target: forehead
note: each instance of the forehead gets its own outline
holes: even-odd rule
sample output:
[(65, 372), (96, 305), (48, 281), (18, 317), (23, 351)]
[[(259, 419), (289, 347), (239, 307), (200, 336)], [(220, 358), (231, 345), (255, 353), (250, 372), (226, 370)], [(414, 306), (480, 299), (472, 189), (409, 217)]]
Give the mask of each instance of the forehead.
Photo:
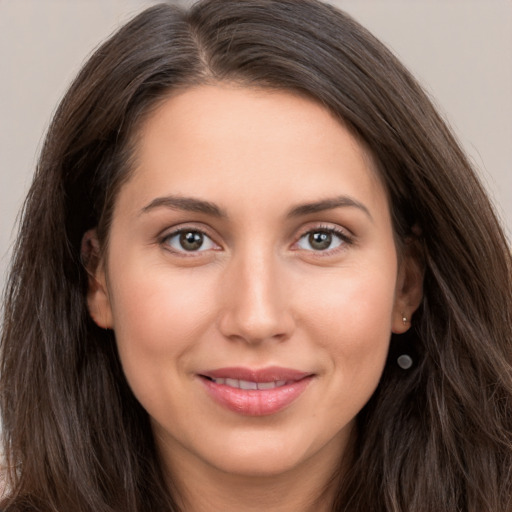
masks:
[(291, 195), (299, 202), (332, 194), (329, 188), (338, 188), (341, 193), (361, 191), (372, 194), (371, 202), (386, 194), (369, 151), (324, 107), (310, 98), (288, 91), (250, 88), (228, 84), (215, 84), (176, 91), (166, 98), (149, 114), (137, 133), (135, 149), (135, 166), (131, 181), (135, 183), (131, 190), (149, 201), (151, 197), (161, 193), (207, 195), (214, 199), (219, 197), (248, 200), (277, 192), (283, 202)]
[[(178, 88), (160, 99), (144, 118), (138, 130), (138, 135), (155, 136), (155, 130), (160, 130), (164, 124), (169, 129), (178, 129), (184, 136), (194, 130), (194, 137), (202, 136), (207, 140), (212, 140), (217, 133), (221, 138), (225, 135), (250, 138), (254, 134), (268, 133), (267, 142), (271, 139), (278, 140), (281, 135), (285, 138), (293, 128), (293, 136), (297, 138), (308, 136), (312, 143), (324, 139), (328, 131), (334, 129), (339, 135), (343, 131), (354, 148), (371, 161), (371, 152), (365, 143), (354, 135), (343, 122), (318, 101), (310, 96), (296, 91), (264, 87), (249, 86), (230, 82), (220, 82), (212, 84)], [(311, 138), (313, 129), (322, 128), (316, 132), (317, 137)], [(244, 128), (238, 133), (235, 128)]]

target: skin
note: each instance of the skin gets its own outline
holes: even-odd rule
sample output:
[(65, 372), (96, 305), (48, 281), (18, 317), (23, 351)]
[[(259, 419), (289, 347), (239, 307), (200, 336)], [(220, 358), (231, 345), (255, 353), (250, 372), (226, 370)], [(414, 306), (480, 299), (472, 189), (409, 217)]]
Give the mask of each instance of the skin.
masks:
[[(169, 96), (147, 119), (137, 136), (136, 169), (117, 197), (106, 255), (91, 276), (88, 297), (90, 313), (98, 325), (114, 329), (123, 368), (134, 394), (149, 413), (165, 470), (186, 511), (228, 511), (251, 510), (286, 511), (328, 510), (331, 493), (323, 490), (344, 456), (347, 464), (355, 417), (374, 392), (383, 371), (391, 333), (402, 333), (411, 325), (401, 317), (411, 317), (421, 298), (421, 274), (417, 262), (406, 252), (398, 258), (386, 193), (368, 151), (326, 110), (310, 99), (288, 92), (251, 89), (228, 84), (191, 88)], [(277, 366), (301, 370), (314, 375), (304, 392), (286, 408), (268, 416), (248, 416), (231, 411), (211, 399), (198, 375), (206, 370), (234, 366), (257, 368)], [(189, 211), (163, 198), (207, 200), (223, 212), (221, 217), (210, 211)], [(184, 250), (175, 231), (180, 228), (207, 234), (199, 250)], [(314, 211), (297, 210), (297, 206), (342, 197), (342, 205)], [(311, 234), (328, 236), (327, 250), (312, 243)]]

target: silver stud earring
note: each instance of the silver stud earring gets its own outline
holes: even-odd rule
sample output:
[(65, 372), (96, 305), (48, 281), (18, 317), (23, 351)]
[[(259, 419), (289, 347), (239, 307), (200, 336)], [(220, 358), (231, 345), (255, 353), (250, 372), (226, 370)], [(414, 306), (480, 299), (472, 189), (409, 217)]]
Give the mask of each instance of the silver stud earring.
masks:
[(404, 370), (407, 370), (411, 368), (413, 364), (413, 359), (407, 354), (401, 354), (397, 359), (397, 363), (400, 368)]
[(404, 326), (407, 325), (408, 321), (408, 320), (404, 313), (402, 315), (402, 321)]

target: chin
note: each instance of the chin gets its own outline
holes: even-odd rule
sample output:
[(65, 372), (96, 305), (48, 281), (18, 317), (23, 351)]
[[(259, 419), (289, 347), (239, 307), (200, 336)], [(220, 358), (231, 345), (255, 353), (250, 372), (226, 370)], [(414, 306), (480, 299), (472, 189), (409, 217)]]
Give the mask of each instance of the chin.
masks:
[(261, 432), (246, 432), (239, 435), (232, 435), (221, 444), (205, 453), (205, 458), (210, 459), (209, 463), (224, 473), (246, 477), (259, 478), (274, 477), (309, 467), (314, 468), (316, 460), (325, 459), (325, 455), (332, 458), (332, 465), (336, 466), (342, 447), (345, 443), (344, 436), (338, 436), (325, 440), (322, 436), (316, 437), (310, 432), (302, 432), (298, 435), (291, 432), (259, 431)]
[(238, 450), (228, 453), (216, 462), (217, 469), (225, 473), (242, 477), (261, 478), (266, 478), (275, 477), (292, 471), (303, 463), (303, 457), (296, 453), (285, 453), (277, 448), (263, 450)]

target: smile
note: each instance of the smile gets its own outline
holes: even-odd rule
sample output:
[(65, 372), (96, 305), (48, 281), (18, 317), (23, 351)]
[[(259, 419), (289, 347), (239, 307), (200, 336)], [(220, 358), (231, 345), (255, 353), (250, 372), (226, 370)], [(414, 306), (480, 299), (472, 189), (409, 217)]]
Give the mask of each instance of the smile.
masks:
[(272, 389), (278, 387), (284, 386), (290, 382), (283, 380), (278, 381), (262, 382), (257, 382), (227, 378), (212, 378), (211, 380), (217, 384), (225, 385), (230, 387), (235, 388), (246, 390), (259, 390)]
[(260, 370), (253, 370), (242, 368), (227, 368), (206, 372), (199, 375), (201, 381), (208, 395), (218, 404), (236, 413), (251, 416), (264, 416), (278, 413), (288, 407), (301, 396), (313, 379), (313, 374), (285, 368), (272, 367)]

